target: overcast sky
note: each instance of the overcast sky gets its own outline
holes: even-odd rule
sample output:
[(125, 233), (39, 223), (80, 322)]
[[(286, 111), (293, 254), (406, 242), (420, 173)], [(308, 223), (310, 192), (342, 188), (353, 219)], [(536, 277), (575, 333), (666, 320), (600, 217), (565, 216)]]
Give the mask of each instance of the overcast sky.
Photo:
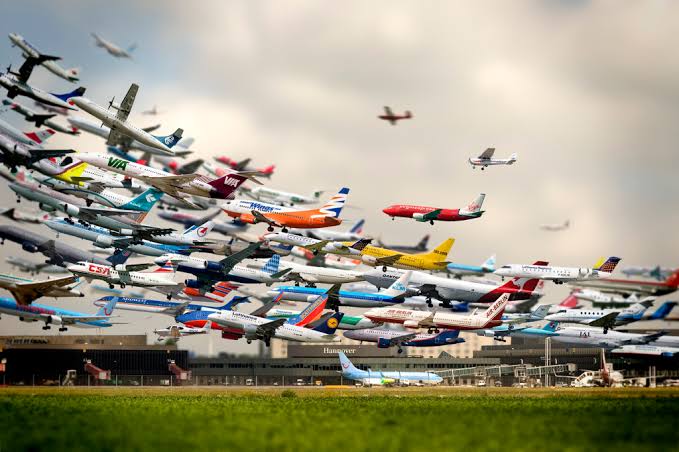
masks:
[[(450, 257), (457, 262), (474, 264), (497, 252), (499, 264), (547, 260), (559, 265), (588, 266), (604, 255), (622, 256), (624, 265), (677, 265), (675, 232), (679, 221), (674, 199), (679, 183), (675, 175), (679, 117), (679, 62), (677, 58), (679, 3), (662, 1), (401, 2), (389, 1), (333, 3), (308, 1), (120, 2), (9, 2), (0, 17), (1, 30), (19, 32), (43, 52), (63, 56), (63, 67), (80, 66), (88, 97), (104, 105), (112, 96), (121, 99), (132, 81), (141, 85), (134, 109), (137, 113), (156, 104), (162, 110), (160, 135), (181, 126), (192, 137), (199, 157), (226, 155), (239, 159), (251, 156), (255, 165), (277, 164), (271, 187), (301, 192), (350, 186), (348, 219), (367, 218), (366, 231), (391, 243), (416, 243), (424, 233), (432, 233), (432, 245), (450, 236), (457, 239)], [(481, 192), (487, 193), (482, 219), (433, 226), (404, 220), (392, 222), (380, 210), (391, 203), (411, 203), (454, 208), (466, 205)], [(472, 170), (466, 161), (488, 147), (496, 147), (498, 157), (519, 153), (515, 166)], [(94, 31), (124, 47), (137, 42), (133, 61), (117, 60), (94, 46), (89, 33)], [(86, 151), (104, 151), (103, 140), (89, 136), (54, 138), (50, 144)], [(54, 92), (68, 92), (75, 87), (38, 68), (31, 82)], [(411, 110), (415, 118), (393, 127), (375, 118), (387, 104), (396, 111)], [(141, 332), (139, 318), (152, 327), (167, 325), (167, 320), (124, 315), (136, 323), (120, 328), (118, 332)], [(0, 47), (1, 65), (22, 63), (19, 52), (7, 40)], [(570, 218), (574, 228), (560, 234), (539, 231), (540, 223), (558, 223)], [(18, 328), (16, 319), (4, 317), (0, 324), (3, 332), (41, 332), (37, 325)], [(144, 127), (155, 121), (133, 113), (131, 118)], [(548, 301), (555, 301), (564, 293), (549, 286)], [(91, 304), (80, 301), (65, 303), (91, 312)], [(14, 113), (4, 113), (2, 118), (21, 125)], [(6, 206), (15, 202), (5, 189)]]

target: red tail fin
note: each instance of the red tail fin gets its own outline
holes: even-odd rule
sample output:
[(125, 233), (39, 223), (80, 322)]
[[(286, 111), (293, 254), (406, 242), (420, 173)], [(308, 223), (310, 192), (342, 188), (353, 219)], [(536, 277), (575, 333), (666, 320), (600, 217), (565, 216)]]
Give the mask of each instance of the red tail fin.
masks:
[(578, 303), (578, 300), (573, 293), (571, 293), (558, 305), (561, 307), (567, 308), (569, 309), (576, 308)]

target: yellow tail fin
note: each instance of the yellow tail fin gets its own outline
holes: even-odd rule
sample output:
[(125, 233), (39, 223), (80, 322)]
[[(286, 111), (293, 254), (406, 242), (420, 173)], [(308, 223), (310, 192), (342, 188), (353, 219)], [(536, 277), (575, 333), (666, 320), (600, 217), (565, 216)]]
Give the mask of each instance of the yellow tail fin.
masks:
[(449, 238), (443, 242), (433, 250), (426, 255), (434, 262), (441, 262), (446, 261), (449, 253), (455, 241), (455, 238)]
[(596, 262), (592, 268), (596, 269), (600, 268), (603, 263), (604, 263), (606, 258), (604, 257), (600, 257), (598, 261)]

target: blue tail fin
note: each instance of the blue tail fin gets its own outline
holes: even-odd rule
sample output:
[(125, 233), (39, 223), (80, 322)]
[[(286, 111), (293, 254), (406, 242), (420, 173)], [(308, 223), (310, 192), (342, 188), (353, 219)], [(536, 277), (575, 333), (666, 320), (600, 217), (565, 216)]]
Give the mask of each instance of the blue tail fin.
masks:
[(333, 196), (330, 200), (319, 209), (318, 209), (320, 213), (327, 217), (335, 218), (339, 218), (343, 207), (346, 201), (349, 192), (349, 188), (342, 187), (337, 194)]
[(51, 94), (65, 102), (69, 99), (73, 97), (78, 97), (82, 96), (85, 92), (87, 88), (81, 87), (79, 87), (71, 92), (63, 94), (59, 94), (51, 93)]
[(229, 302), (222, 306), (217, 308), (217, 309), (222, 310), (229, 310), (229, 311), (233, 310), (233, 308), (239, 304), (244, 303), (250, 303), (249, 298), (247, 297), (237, 296), (230, 300)]
[(324, 322), (313, 329), (324, 334), (330, 335), (334, 334), (340, 322), (344, 315), (344, 313), (340, 312), (336, 312)]
[(677, 304), (677, 302), (673, 301), (666, 301), (650, 316), (649, 320), (663, 319), (670, 313)]
[(122, 209), (126, 209), (144, 212), (149, 212), (161, 197), (163, 194), (163, 192), (154, 188), (149, 188), (127, 203), (119, 207)]
[(274, 274), (278, 272), (279, 270), (280, 261), (280, 257), (278, 254), (274, 254), (266, 263), (264, 267), (263, 268), (263, 272), (270, 274)]
[(158, 141), (162, 143), (169, 148), (171, 148), (177, 144), (181, 140), (183, 132), (183, 129), (179, 128), (173, 134), (166, 136), (157, 136), (153, 135)]
[(357, 234), (361, 234), (365, 221), (364, 219), (360, 219), (350, 230), (351, 233)]
[(108, 298), (108, 299), (105, 305), (103, 306), (97, 311), (96, 316), (111, 316), (114, 309), (119, 298), (117, 297), (106, 297), (104, 298)]
[(132, 253), (131, 251), (125, 250), (116, 250), (113, 255), (109, 256), (106, 260), (110, 262), (112, 266), (122, 265), (126, 262)]
[(558, 329), (559, 323), (560, 322), (553, 321), (548, 323), (541, 329), (544, 331), (550, 332), (554, 332)]
[(338, 353), (341, 366), (343, 372), (353, 371), (358, 370), (349, 359), (345, 354), (345, 353), (340, 351)]

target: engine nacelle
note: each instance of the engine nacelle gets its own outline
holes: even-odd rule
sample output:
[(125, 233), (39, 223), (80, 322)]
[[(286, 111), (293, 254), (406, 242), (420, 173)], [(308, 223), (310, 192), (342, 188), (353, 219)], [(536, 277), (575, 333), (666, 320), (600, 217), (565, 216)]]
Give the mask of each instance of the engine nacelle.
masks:
[(38, 251), (38, 247), (36, 244), (29, 242), (23, 242), (22, 245), (22, 249), (28, 252), (34, 253)]
[[(208, 268), (208, 261), (202, 261), (186, 260), (179, 262), (180, 267), (181, 266), (187, 268), (199, 269), (200, 270)], [(160, 264), (158, 265), (163, 265), (159, 263), (161, 259), (159, 257), (155, 262)], [(165, 262), (167, 261), (166, 259)]]
[(412, 218), (416, 220), (420, 221), (424, 220), (424, 214), (420, 213), (414, 213), (413, 215), (412, 213)]
[(495, 337), (495, 332), (491, 330), (483, 330), (482, 335), (484, 337)]
[(205, 269), (212, 272), (221, 272), (222, 270), (222, 266), (220, 263), (216, 262), (209, 261), (205, 261)]
[(94, 243), (95, 246), (102, 248), (108, 248), (112, 246), (113, 244), (113, 238), (109, 236), (99, 235), (98, 235)]
[(51, 315), (47, 317), (45, 323), (47, 324), (62, 325), (62, 318), (59, 316), (53, 315)]
[(253, 336), (256, 335), (257, 330), (257, 326), (255, 325), (249, 324), (245, 324), (243, 328), (245, 335), (249, 336)]
[(186, 287), (192, 289), (202, 289), (203, 285), (199, 280), (195, 279), (186, 279), (185, 282)]
[(415, 329), (419, 328), (419, 322), (415, 320), (407, 320), (402, 324), (407, 328)]
[(56, 209), (52, 206), (47, 205), (42, 203), (39, 203), (39, 208), (44, 211), (47, 212), (52, 213), (56, 211)]
[(135, 232), (131, 229), (122, 229), (118, 231), (120, 235), (127, 236), (133, 236)]
[(362, 257), (361, 255), (361, 260), (366, 264), (374, 267), (377, 262), (377, 258), (376, 258), (373, 256), (367, 255), (363, 255)]
[(64, 211), (67, 215), (72, 216), (78, 216), (80, 212), (80, 210), (78, 207), (71, 204), (64, 204)]
[(378, 348), (389, 348), (390, 346), (390, 340), (386, 338), (381, 338), (383, 337), (379, 338), (377, 344)]

